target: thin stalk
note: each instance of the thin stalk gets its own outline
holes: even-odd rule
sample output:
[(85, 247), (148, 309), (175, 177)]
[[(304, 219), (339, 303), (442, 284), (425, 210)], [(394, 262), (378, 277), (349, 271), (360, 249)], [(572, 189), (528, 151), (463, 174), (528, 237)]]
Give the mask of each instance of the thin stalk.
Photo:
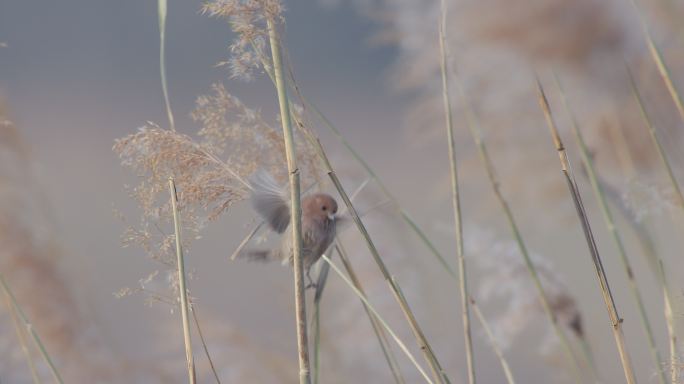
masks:
[(314, 137), (309, 133), (311, 142), (315, 144), (316, 149), (327, 173), (343, 200), (354, 222), (364, 238), (373, 258), (394, 295), (402, 310), (427, 361), (431, 368), (435, 381), (441, 383), (451, 383), (440, 364), (416, 320), (407, 302), (401, 293), (399, 287), (390, 274), (361, 219), (333, 169), (319, 140)]
[[(445, 270), (452, 278), (457, 279), (457, 275), (426, 234), (401, 205), (370, 166), (356, 150), (351, 145), (329, 119), (312, 103), (302, 94), (293, 79), (289, 77), (287, 77), (288, 84), (297, 94), (303, 105), (312, 110), (325, 126), (329, 128), (336, 138), (349, 152), (352, 156), (364, 169), (371, 178), (378, 185), (382, 192), (391, 202), (393, 207), (401, 217), (417, 235), (424, 244)], [(275, 84), (275, 78), (269, 66), (263, 65), (264, 70)], [(257, 50), (263, 64), (267, 63), (265, 57)]]
[(680, 208), (684, 209), (684, 195), (681, 190), (673, 171), (673, 169), (666, 155), (653, 123), (645, 108), (645, 104), (636, 84), (636, 82), (630, 69), (627, 66), (627, 71), (633, 95), (638, 104), (641, 115), (648, 129), (653, 142), (654, 146), (665, 169), (676, 194)]
[[(451, 383), (433, 353), (428, 343), (418, 325), (406, 302), (401, 296), (397, 285), (391, 278), (387, 269), (362, 222), (349, 197), (344, 190), (331, 165), (327, 157), (319, 140), (305, 130), (306, 136), (315, 147), (328, 174), (336, 188), (342, 197), (346, 205), (350, 212), (355, 223), (364, 237), (374, 259), (378, 265), (401, 307), (408, 321), (412, 328), (426, 359), (430, 365), (437, 382), (444, 383)], [(280, 89), (283, 81), (282, 76), (282, 65), (274, 65), (275, 69), (272, 79), (276, 84), (277, 88)], [(281, 114), (284, 125), (286, 118), (289, 126), (290, 116), (287, 105), (281, 104)], [(444, 266), (451, 274), (455, 276), (446, 261), (440, 256)], [(274, 29), (269, 26), (269, 34)], [(272, 53), (273, 59), (275, 63), (275, 53)], [(416, 225), (413, 229), (418, 229)], [(428, 244), (432, 245), (428, 240)], [(283, 93), (286, 93), (283, 88)]]
[(189, 382), (192, 384), (196, 384), (196, 376), (193, 351), (192, 347), (189, 314), (190, 306), (187, 293), (186, 278), (182, 245), (181, 238), (181, 221), (178, 206), (178, 198), (174, 180), (171, 176), (169, 179), (169, 189), (171, 197), (175, 235), (175, 240), (179, 285), (182, 322)]
[(669, 337), (670, 361), (670, 365), (671, 383), (674, 384), (679, 383), (679, 363), (677, 347), (677, 338), (675, 328), (675, 321), (672, 306), (672, 298), (669, 290), (664, 267), (662, 260), (659, 260), (660, 279), (661, 279), (664, 291), (664, 298), (665, 314)]
[(630, 225), (639, 242), (647, 261), (651, 265), (656, 264), (653, 271), (663, 291), (664, 309), (664, 313), (667, 325), (670, 357), (670, 364), (672, 383), (678, 383), (679, 370), (672, 367), (678, 367), (677, 339), (675, 326), (675, 322), (672, 309), (672, 296), (671, 291), (667, 282), (662, 260), (658, 255), (656, 251), (655, 243), (652, 238), (646, 227), (635, 221), (622, 201), (619, 191), (611, 188), (607, 183), (603, 182), (602, 184), (608, 195), (615, 203), (624, 218)]
[(26, 337), (19, 321), (17, 312), (15, 308), (12, 304), (12, 300), (7, 292), (5, 292), (5, 295), (7, 307), (9, 313), (16, 333), (21, 345), (22, 351), (26, 359), (34, 384), (38, 384), (42, 383), (42, 382), (37, 372), (36, 366), (32, 355), (30, 351)]
[(649, 51), (661, 77), (676, 107), (683, 122), (684, 122), (684, 105), (681, 97), (672, 79), (669, 68), (668, 68), (660, 51), (655, 43), (645, 19), (635, 0), (630, 0), (635, 10), (640, 22), (647, 44)]
[(410, 351), (379, 313), (370, 303), (365, 296), (344, 274), (324, 253), (321, 257), (324, 261), (330, 265), (332, 269), (353, 291), (359, 298), (387, 332), (395, 341), (399, 347), (406, 356), (413, 364), (419, 372), (425, 381), (429, 384), (434, 384), (433, 382), (425, 371), (420, 365)]
[[(572, 129), (581, 154), (582, 161), (587, 171), (594, 195), (601, 209), (607, 230), (610, 232), (621, 259), (629, 284), (632, 297), (637, 306), (643, 328), (646, 334), (650, 352), (656, 368), (660, 366), (662, 360), (656, 344), (655, 338), (651, 324), (649, 320), (641, 292), (628, 257), (626, 249), (622, 238), (618, 231), (611, 211), (607, 201), (606, 196), (598, 179), (594, 165), (589, 153), (587, 146), (574, 115), (571, 111), (565, 94), (557, 77), (554, 75), (556, 85), (559, 91), (564, 109), (570, 120)], [(665, 384), (667, 380), (665, 374), (662, 370), (658, 370), (660, 383)]]
[(545, 119), (551, 133), (555, 147), (558, 153), (561, 165), (561, 169), (573, 199), (579, 219), (580, 219), (587, 243), (596, 272), (600, 287), (609, 316), (614, 336), (618, 349), (626, 380), (628, 384), (632, 384), (636, 383), (630, 358), (627, 350), (622, 328), (622, 320), (619, 316), (608, 282), (605, 272), (595, 241), (581, 198), (575, 179), (571, 172), (569, 160), (554, 121), (552, 117), (547, 99), (540, 82), (537, 78), (537, 88), (540, 105), (544, 113)]
[(476, 317), (480, 323), (484, 330), (489, 342), (497, 357), (501, 365), (505, 375), (508, 384), (515, 384), (515, 381), (513, 377), (512, 372), (508, 363), (486, 319), (474, 299), (470, 298), (471, 307)]
[(165, 61), (165, 35), (167, 11), (167, 0), (158, 0), (158, 21), (160, 37), (160, 49), (159, 53), (160, 73), (162, 86), (162, 90), (165, 103), (165, 106), (170, 128), (175, 131), (175, 125), (168, 92)]
[(313, 383), (315, 384), (319, 383), (320, 364), (319, 358), (320, 350), (320, 305), (325, 286), (326, 286), (329, 269), (329, 265), (326, 263), (321, 265), (316, 284), (316, 289), (314, 299), (314, 310), (312, 323), (312, 327), (314, 336), (313, 347)]
[(301, 219), (300, 182), (300, 173), (296, 163), (294, 136), (290, 118), (288, 97), (284, 78), (280, 43), (274, 20), (268, 19), (267, 22), (273, 65), (275, 84), (277, 92), (287, 160), (290, 189), (291, 224), (293, 241), (294, 282), (297, 331), (297, 336), (300, 384), (311, 384), (309, 352), (308, 347), (308, 337), (305, 296), (305, 286), (303, 277)]
[(40, 351), (41, 355), (47, 364), (54, 379), (58, 384), (62, 384), (64, 383), (55, 365), (49, 355), (45, 347), (37, 333), (18, 303), (14, 295), (1, 272), (0, 275), (0, 285), (5, 293), (9, 297), (12, 306), (29, 334), (38, 350)]
[(203, 349), (210, 365), (211, 370), (217, 383), (221, 384), (220, 379), (214, 365), (213, 360), (210, 355), (203, 333), (201, 329), (196, 311), (197, 311), (195, 305), (191, 305), (191, 311), (196, 328), (198, 332)]
[[(367, 316), (368, 316), (381, 348), (384, 356), (392, 373), (394, 379), (397, 384), (406, 384), (398, 364), (387, 339), (387, 337), (381, 325), (376, 317), (363, 300), (362, 303)], [(335, 246), (345, 269), (353, 285), (359, 293), (366, 297), (366, 294), (357, 275), (356, 274), (344, 248), (338, 240), (335, 245)]]
[[(532, 260), (511, 209), (500, 188), (500, 183), (496, 175), (494, 167), (482, 135), (478, 120), (461, 83), (456, 76), (461, 102), (465, 112), (466, 124), (475, 143), (492, 189), (506, 217), (509, 226), (528, 271), (538, 292), (541, 305), (544, 312), (548, 318), (556, 335), (560, 341), (572, 368), (575, 379), (578, 383), (583, 382), (580, 364), (565, 333), (564, 333), (552, 308), (546, 292), (542, 284), (537, 270)], [(586, 360), (591, 361), (591, 357), (587, 355)]]
[(446, 19), (446, 5), (445, 0), (441, 0), (441, 15), (439, 25), (440, 59), (440, 64), (442, 84), (442, 92), (445, 115), (451, 175), (452, 202), (455, 224), (455, 233), (459, 271), (463, 331), (468, 371), (468, 382), (472, 384), (476, 383), (469, 309), (468, 290), (466, 276), (466, 263), (464, 254), (460, 196), (458, 181), (458, 171), (452, 115), (447, 70)]

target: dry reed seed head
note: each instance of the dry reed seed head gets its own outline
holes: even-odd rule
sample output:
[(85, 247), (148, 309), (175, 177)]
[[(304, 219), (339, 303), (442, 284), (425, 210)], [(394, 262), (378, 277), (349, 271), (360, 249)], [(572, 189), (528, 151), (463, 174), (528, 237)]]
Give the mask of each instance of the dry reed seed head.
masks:
[[(250, 190), (247, 180), (258, 169), (265, 169), (281, 183), (285, 183), (287, 179), (285, 151), (281, 133), (266, 122), (258, 111), (247, 107), (236, 97), (230, 94), (222, 84), (213, 84), (211, 94), (198, 97), (192, 119), (201, 125), (195, 137), (162, 128), (152, 123), (123, 138), (116, 140), (113, 150), (119, 155), (123, 166), (131, 169), (139, 176), (140, 182), (129, 189), (131, 195), (138, 203), (142, 211), (138, 225), (128, 225), (122, 236), (123, 246), (139, 245), (151, 259), (161, 262), (170, 270), (176, 269), (175, 244), (171, 207), (168, 191), (168, 177), (173, 176), (176, 184), (183, 231), (182, 241), (184, 250), (188, 250), (193, 240), (199, 238), (202, 228), (225, 212), (235, 203), (248, 198)], [(304, 187), (314, 184), (319, 170), (315, 151), (302, 132), (306, 128), (300, 127), (295, 136), (298, 160)], [(140, 288), (129, 290), (121, 293), (148, 292)], [(159, 297), (153, 297), (153, 301), (166, 301)], [(173, 289), (171, 281), (167, 281), (167, 286)], [(175, 297), (172, 293), (168, 291), (168, 297)]]
[[(518, 335), (530, 325), (540, 320), (546, 321), (538, 291), (533, 282), (516, 243), (512, 241), (502, 241), (490, 232), (480, 229), (468, 231), (465, 238), (466, 255), (472, 260), (472, 264), (483, 272), (478, 289), (481, 302), (503, 304), (504, 308), (491, 322), (493, 330), (503, 348), (510, 347)], [(562, 325), (566, 327), (578, 337), (583, 338), (582, 317), (576, 301), (569, 291), (560, 275), (549, 261), (533, 253), (531, 257), (549, 301), (552, 311)], [(550, 338), (553, 334), (549, 325), (549, 338), (557, 346), (557, 340)], [(545, 351), (547, 346), (544, 342), (541, 346)]]
[(228, 60), (218, 64), (228, 66), (232, 77), (247, 80), (252, 79), (254, 72), (262, 67), (262, 59), (268, 57), (265, 41), (267, 40), (267, 29), (266, 24), (267, 20), (273, 20), (279, 23), (284, 21), (282, 14), (284, 10), (280, 0), (215, 0), (203, 3), (202, 12), (212, 17), (219, 17), (228, 21), (236, 36), (229, 49), (231, 56)]

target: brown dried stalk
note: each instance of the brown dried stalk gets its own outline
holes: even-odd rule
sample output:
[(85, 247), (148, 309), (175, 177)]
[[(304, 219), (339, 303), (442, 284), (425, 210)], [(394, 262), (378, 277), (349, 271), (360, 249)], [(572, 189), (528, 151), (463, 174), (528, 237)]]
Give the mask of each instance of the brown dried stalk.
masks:
[(619, 316), (608, 282), (605, 272), (595, 241), (580, 195), (574, 176), (571, 172), (569, 160), (561, 139), (552, 116), (548, 102), (540, 81), (537, 79), (537, 88), (540, 105), (544, 113), (545, 119), (551, 133), (555, 147), (558, 153), (561, 165), (561, 170), (564, 176), (569, 189), (579, 217), (596, 271), (604, 301), (608, 312), (627, 383), (632, 384), (636, 383), (630, 358), (626, 346), (622, 329), (622, 320)]

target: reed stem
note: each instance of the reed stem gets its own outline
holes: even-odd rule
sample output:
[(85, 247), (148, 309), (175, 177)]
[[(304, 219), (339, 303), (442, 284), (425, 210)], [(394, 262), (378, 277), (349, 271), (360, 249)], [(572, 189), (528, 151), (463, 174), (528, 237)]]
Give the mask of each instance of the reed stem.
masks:
[(511, 369), (489, 325), (479, 307), (476, 303), (474, 299), (470, 298), (471, 307), (476, 318), (477, 318), (484, 330), (488, 340), (498, 359), (501, 365), (505, 375), (508, 384), (515, 384)]
[[(480, 158), (485, 168), (486, 174), (493, 192), (503, 211), (510, 229), (529, 273), (538, 292), (541, 305), (544, 312), (548, 318), (556, 335), (560, 341), (572, 368), (576, 382), (582, 383), (583, 379), (579, 362), (566, 335), (563, 331), (552, 308), (546, 292), (542, 284), (537, 270), (533, 262), (511, 209), (500, 188), (500, 183), (496, 175), (493, 163), (489, 155), (486, 144), (483, 139), (478, 120), (462, 85), (457, 76), (455, 76), (460, 95), (461, 102), (465, 113), (466, 124), (475, 143)], [(589, 362), (590, 357), (586, 357)]]
[(19, 305), (17, 300), (6, 281), (3, 275), (0, 272), (0, 284), (5, 294), (9, 297), (11, 304), (33, 341), (38, 350), (40, 351), (41, 355), (47, 364), (56, 383), (60, 384), (64, 384), (64, 383), (57, 369), (40, 338), (36, 331)]
[[(650, 352), (657, 369), (660, 365), (662, 360), (656, 344), (655, 338), (651, 324), (649, 320), (641, 292), (628, 257), (627, 253), (622, 237), (618, 231), (611, 211), (601, 184), (599, 182), (595, 168), (585, 141), (577, 123), (576, 119), (571, 111), (565, 94), (557, 77), (554, 75), (555, 82), (560, 94), (564, 109), (570, 120), (572, 129), (580, 151), (582, 161), (587, 171), (592, 189), (601, 209), (606, 227), (612, 237), (621, 259), (629, 284), (632, 297), (637, 306), (641, 321), (642, 326), (646, 334)], [(665, 374), (662, 370), (658, 370), (660, 384), (666, 384), (666, 379)]]
[(290, 199), (293, 254), (295, 299), (299, 369), (300, 384), (310, 384), (311, 382), (308, 342), (304, 276), (302, 258), (301, 210), (300, 191), (300, 173), (296, 163), (295, 145), (289, 110), (289, 102), (285, 83), (279, 37), (273, 20), (267, 19), (268, 30), (275, 84), (277, 92), (286, 153), (290, 188)]
[(580, 220), (595, 268), (600, 287), (609, 316), (614, 336), (618, 349), (626, 380), (628, 384), (636, 384), (631, 361), (627, 350), (622, 328), (623, 319), (620, 318), (611, 292), (605, 272), (595, 241), (581, 198), (576, 182), (571, 172), (569, 160), (551, 113), (546, 96), (538, 78), (537, 80), (537, 88), (540, 105), (544, 113), (545, 119), (551, 133), (555, 147), (558, 153), (561, 165), (561, 170), (564, 176), (572, 197), (578, 216)]
[(442, 84), (442, 92), (448, 143), (449, 157), (451, 174), (452, 202), (455, 224), (455, 234), (459, 272), (461, 303), (462, 320), (468, 377), (468, 382), (472, 384), (476, 383), (473, 348), (470, 321), (469, 297), (466, 276), (466, 263), (464, 254), (460, 196), (458, 178), (458, 170), (455, 146), (454, 132), (450, 98), (447, 66), (446, 23), (446, 5), (445, 0), (441, 0), (439, 31), (440, 55), (440, 64)]
[(43, 383), (37, 371), (35, 362), (29, 348), (24, 331), (21, 326), (16, 309), (12, 304), (12, 300), (6, 291), (5, 295), (7, 307), (9, 313), (16, 333), (21, 345), (22, 351), (26, 359), (34, 384), (38, 384)]
[[(362, 301), (364, 309), (368, 316), (381, 348), (384, 356), (392, 373), (394, 379), (397, 384), (405, 384), (405, 381), (395, 357), (388, 342), (387, 337), (381, 325), (376, 317), (363, 300)], [(338, 253), (351, 282), (359, 293), (366, 297), (366, 294), (359, 279), (358, 278), (348, 257), (346, 251), (339, 241), (334, 245)]]
[(429, 384), (434, 384), (433, 382), (425, 371), (420, 365), (410, 351), (388, 324), (380, 315), (378, 311), (372, 306), (363, 293), (356, 288), (356, 287), (332, 261), (324, 254), (321, 257), (326, 263), (330, 264), (332, 269), (353, 291), (371, 312), (378, 321), (394, 340), (402, 351), (417, 369), (425, 381)]
[(174, 180), (171, 176), (168, 181), (171, 198), (174, 224), (178, 274), (180, 298), (183, 332), (189, 381), (192, 384), (196, 384), (196, 376), (193, 351), (192, 347), (189, 314), (190, 308), (189, 299), (187, 293), (186, 278), (182, 245), (181, 238), (181, 221), (178, 206), (178, 198)]

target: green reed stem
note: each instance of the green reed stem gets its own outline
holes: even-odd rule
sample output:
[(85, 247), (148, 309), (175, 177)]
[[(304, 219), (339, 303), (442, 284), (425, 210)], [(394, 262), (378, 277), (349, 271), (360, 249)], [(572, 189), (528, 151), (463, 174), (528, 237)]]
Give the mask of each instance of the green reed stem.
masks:
[(189, 299), (187, 293), (186, 278), (181, 237), (181, 221), (178, 206), (178, 198), (174, 180), (171, 176), (168, 181), (171, 198), (175, 235), (175, 240), (179, 285), (182, 322), (189, 382), (192, 384), (196, 384), (196, 374), (192, 347), (189, 314), (190, 308)]
[(324, 254), (321, 257), (325, 262), (329, 264), (334, 272), (348, 285), (364, 304), (387, 332), (395, 341), (399, 347), (413, 364), (419, 372), (425, 381), (429, 384), (434, 384), (433, 382), (425, 371), (420, 365), (405, 344), (401, 340), (379, 313), (370, 303), (364, 294), (356, 288), (356, 287), (332, 261)]
[(159, 53), (160, 73), (162, 86), (162, 90), (165, 103), (165, 106), (170, 128), (175, 131), (175, 127), (174, 118), (171, 107), (168, 91), (165, 60), (165, 40), (166, 28), (167, 6), (167, 0), (158, 0), (158, 21), (160, 37), (160, 49)]
[(26, 359), (34, 384), (38, 384), (43, 383), (37, 371), (35, 362), (29, 348), (24, 331), (21, 326), (16, 309), (12, 304), (11, 296), (5, 291), (6, 304), (16, 333), (21, 345), (22, 351)]
[[(405, 381), (395, 357), (393, 353), (386, 335), (379, 321), (363, 300), (362, 301), (363, 305), (372, 327), (380, 345), (381, 349), (390, 369), (394, 379), (397, 384), (405, 384)], [(358, 292), (366, 297), (366, 294), (359, 279), (355, 272), (352, 265), (342, 244), (338, 241), (335, 245), (337, 251), (348, 275), (352, 283)]]
[(482, 326), (484, 330), (489, 342), (497, 357), (501, 365), (505, 375), (508, 384), (515, 384), (515, 381), (513, 377), (512, 372), (506, 358), (505, 357), (485, 317), (476, 303), (474, 299), (470, 298), (471, 307), (476, 317)]
[(673, 169), (668, 159), (654, 125), (650, 117), (645, 108), (644, 102), (633, 75), (629, 67), (626, 67), (628, 75), (633, 96), (637, 102), (642, 117), (648, 129), (654, 145), (662, 164), (666, 171), (676, 194), (680, 208), (684, 209), (684, 196), (674, 174)]
[(479, 156), (484, 166), (491, 188), (505, 215), (510, 229), (529, 273), (538, 292), (542, 308), (549, 320), (556, 335), (560, 341), (572, 368), (577, 383), (583, 382), (580, 365), (567, 337), (563, 331), (552, 308), (546, 292), (542, 284), (537, 270), (532, 260), (511, 209), (500, 188), (500, 183), (496, 175), (493, 163), (489, 155), (486, 144), (483, 139), (478, 120), (458, 76), (454, 76), (459, 90), (461, 102), (465, 113), (466, 124), (477, 148)]
[(40, 351), (41, 355), (47, 364), (54, 379), (58, 384), (62, 384), (64, 383), (57, 369), (40, 338), (36, 331), (19, 305), (17, 300), (6, 281), (3, 275), (0, 272), (0, 285), (5, 293), (9, 297), (12, 306), (32, 339), (37, 349)]

